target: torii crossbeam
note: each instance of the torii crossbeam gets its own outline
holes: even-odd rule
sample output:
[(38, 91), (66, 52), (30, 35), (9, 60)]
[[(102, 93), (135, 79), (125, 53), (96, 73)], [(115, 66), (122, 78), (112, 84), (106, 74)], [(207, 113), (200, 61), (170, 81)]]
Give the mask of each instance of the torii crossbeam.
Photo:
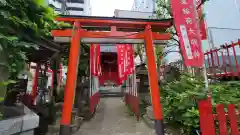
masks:
[(148, 60), (147, 62), (148, 68), (150, 87), (151, 94), (154, 114), (156, 127), (156, 131), (158, 135), (163, 135), (164, 131), (163, 126), (163, 118), (161, 106), (160, 101), (160, 96), (158, 82), (158, 75), (156, 67), (154, 51), (153, 44), (159, 44), (163, 45), (165, 40), (166, 41), (170, 39), (170, 33), (159, 33), (159, 31), (164, 31), (172, 25), (172, 20), (141, 19), (134, 19), (124, 18), (106, 17), (80, 16), (61, 16), (55, 20), (60, 21), (68, 22), (73, 24), (73, 29), (57, 30), (52, 30), (52, 34), (54, 37), (56, 42), (63, 42), (71, 44), (70, 49), (68, 68), (67, 80), (65, 90), (63, 109), (61, 122), (61, 126), (60, 135), (65, 135), (70, 134), (71, 131), (70, 126), (71, 122), (72, 104), (73, 106), (74, 93), (76, 85), (78, 65), (80, 53), (80, 43), (94, 43), (107, 44), (120, 43), (127, 44), (125, 43), (134, 44), (145, 43), (146, 52)]

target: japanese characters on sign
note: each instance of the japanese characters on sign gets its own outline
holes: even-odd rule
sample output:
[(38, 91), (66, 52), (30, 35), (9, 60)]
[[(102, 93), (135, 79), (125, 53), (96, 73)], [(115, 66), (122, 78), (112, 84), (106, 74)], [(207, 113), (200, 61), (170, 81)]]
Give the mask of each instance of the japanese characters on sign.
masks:
[(90, 65), (91, 63), (90, 70), (92, 75), (96, 76), (100, 76), (101, 72), (100, 69), (101, 71), (100, 62), (100, 45), (98, 44), (92, 44), (90, 48)]
[(118, 72), (120, 80), (120, 84), (121, 83), (125, 80), (126, 80), (128, 75), (133, 73), (134, 67), (134, 53), (132, 45), (124, 44), (119, 44), (118, 46), (117, 44), (118, 60)]
[(122, 83), (125, 77), (124, 71), (125, 69), (125, 59), (124, 61), (125, 57), (125, 53), (124, 49), (125, 51), (125, 46), (123, 45), (117, 45), (117, 51), (118, 55), (117, 53), (118, 57), (118, 72), (120, 83)]
[(128, 74), (132, 74), (134, 69), (134, 53), (133, 46), (131, 45), (126, 45), (127, 51), (127, 65), (128, 63), (126, 73)]
[(183, 54), (184, 60), (186, 66), (192, 66), (201, 67), (203, 64), (203, 56), (201, 44), (201, 39), (198, 21), (197, 18), (198, 18), (195, 4), (195, 0), (171, 0), (172, 10), (175, 24), (179, 39), (180, 43), (180, 46)]

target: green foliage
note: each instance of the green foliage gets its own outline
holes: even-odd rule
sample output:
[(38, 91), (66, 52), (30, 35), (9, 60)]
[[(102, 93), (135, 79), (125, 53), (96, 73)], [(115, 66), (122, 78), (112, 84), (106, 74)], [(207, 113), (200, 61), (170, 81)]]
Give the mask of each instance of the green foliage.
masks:
[[(145, 61), (147, 61), (145, 57), (146, 57), (145, 46), (142, 44), (137, 44), (135, 45), (134, 46), (134, 57), (139, 57), (141, 65), (142, 64), (147, 62)], [(160, 56), (164, 55), (163, 54), (163, 47), (161, 46), (157, 46), (159, 45), (155, 46), (156, 61), (157, 65), (159, 65), (161, 61), (160, 60)]]
[(156, 64), (159, 66), (161, 64), (161, 60), (160, 57), (163, 56), (163, 47), (161, 46), (155, 46), (156, 62)]
[(27, 60), (26, 53), (24, 50), (26, 50), (30, 48), (38, 49), (37, 45), (23, 41), (21, 41), (18, 37), (14, 36), (12, 36), (4, 35), (0, 33), (0, 45), (2, 48), (3, 53), (6, 55), (6, 59), (7, 65), (6, 65), (10, 73), (10, 78), (15, 79), (20, 71), (25, 67), (25, 61)]
[(223, 82), (212, 85), (210, 85), (210, 89), (212, 93), (213, 102), (213, 106), (220, 103), (227, 105), (228, 104), (239, 104), (240, 98), (240, 82), (238, 81), (230, 81), (228, 82)]
[[(0, 81), (0, 86), (6, 86), (10, 84), (16, 83), (16, 81), (12, 80), (7, 80), (9, 81), (1, 82)], [(1, 101), (1, 100), (0, 99), (0, 101)]]
[[(89, 66), (90, 50), (90, 45), (88, 44), (81, 44), (81, 52), (80, 59), (78, 67), (78, 76), (88, 76), (89, 72)], [(67, 53), (62, 57), (62, 61), (63, 65), (66, 65), (67, 67), (68, 63), (68, 53)]]
[(82, 49), (81, 48), (81, 53), (78, 69), (79, 69), (78, 74), (80, 76), (89, 76), (89, 66), (90, 50), (90, 45), (88, 44), (83, 44), (81, 45)]
[(163, 105), (165, 122), (169, 125), (175, 128), (179, 129), (183, 129), (188, 133), (193, 133), (195, 129), (199, 128), (199, 113), (197, 109), (197, 104), (200, 99), (204, 99), (206, 96), (203, 91), (204, 86), (204, 82), (202, 80), (198, 80), (192, 76), (187, 74), (183, 74), (180, 79), (166, 84), (163, 84), (161, 90), (161, 101)]
[(140, 110), (140, 114), (141, 118), (145, 113), (146, 115), (146, 107), (150, 105), (152, 105), (147, 101), (142, 99), (141, 101), (140, 99), (140, 105), (139, 106)]
[[(3, 118), (3, 115), (0, 111), (0, 120), (4, 119)], [(1, 100), (0, 99), (0, 101), (1, 101)]]
[[(161, 85), (161, 101), (163, 105), (165, 122), (167, 122), (167, 125), (176, 129), (182, 129), (184, 132), (184, 134), (195, 134), (195, 130), (199, 128), (199, 117), (198, 104), (197, 104), (199, 100), (206, 99), (206, 95), (204, 89), (204, 81), (198, 78), (196, 78), (188, 74), (183, 74), (180, 79), (172, 82)], [(240, 100), (240, 82), (220, 82), (222, 83), (212, 84), (209, 86), (211, 91), (212, 91), (213, 107), (215, 107), (217, 103), (229, 104), (231, 103), (238, 104)]]
[(39, 3), (42, 3), (38, 0), (20, 0), (16, 1), (8, 0), (4, 0), (6, 1), (6, 5), (0, 5), (1, 9), (0, 12), (2, 16), (0, 17), (3, 22), (3, 25), (2, 30), (4, 30), (8, 29), (8, 31), (4, 31), (8, 33), (17, 34), (21, 37), (23, 36), (21, 35), (29, 35), (27, 36), (38, 38), (38, 37), (50, 35), (50, 31), (54, 23), (53, 21), (54, 17), (52, 9)]
[(38, 49), (38, 47), (34, 42), (41, 39), (41, 38), (45, 38), (50, 37), (50, 31), (53, 27), (57, 27), (54, 22), (54, 15), (52, 10), (44, 4), (46, 2), (43, 0), (19, 0), (15, 1), (11, 0), (0, 0), (0, 19), (1, 23), (0, 30), (0, 53), (4, 53), (7, 56), (5, 61), (7, 61), (7, 66), (10, 72), (10, 78), (15, 79), (20, 71), (24, 68), (27, 54), (26, 53), (33, 49)]

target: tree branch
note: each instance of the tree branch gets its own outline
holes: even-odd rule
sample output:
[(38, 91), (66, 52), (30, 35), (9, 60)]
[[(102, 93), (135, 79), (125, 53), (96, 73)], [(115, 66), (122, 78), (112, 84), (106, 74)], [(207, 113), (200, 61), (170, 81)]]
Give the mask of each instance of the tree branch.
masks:
[(173, 40), (177, 42), (178, 44), (179, 46), (180, 44), (179, 40), (178, 40), (174, 38), (170, 38)]
[(163, 55), (164, 57), (168, 55), (170, 53), (171, 53), (175, 52), (180, 53), (180, 51), (173, 50), (175, 51), (168, 51), (163, 53)]
[(201, 0), (201, 2), (198, 6), (197, 9), (198, 9), (207, 1), (209, 0)]
[(165, 47), (168, 47), (179, 46), (179, 44), (169, 44)]

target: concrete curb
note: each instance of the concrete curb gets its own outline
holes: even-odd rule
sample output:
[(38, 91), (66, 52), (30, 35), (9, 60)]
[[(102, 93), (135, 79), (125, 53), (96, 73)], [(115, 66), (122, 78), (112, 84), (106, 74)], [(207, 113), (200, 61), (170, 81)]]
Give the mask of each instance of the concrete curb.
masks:
[(151, 120), (147, 115), (143, 115), (142, 119), (145, 124), (150, 128), (153, 129), (155, 129), (155, 125), (154, 120)]

